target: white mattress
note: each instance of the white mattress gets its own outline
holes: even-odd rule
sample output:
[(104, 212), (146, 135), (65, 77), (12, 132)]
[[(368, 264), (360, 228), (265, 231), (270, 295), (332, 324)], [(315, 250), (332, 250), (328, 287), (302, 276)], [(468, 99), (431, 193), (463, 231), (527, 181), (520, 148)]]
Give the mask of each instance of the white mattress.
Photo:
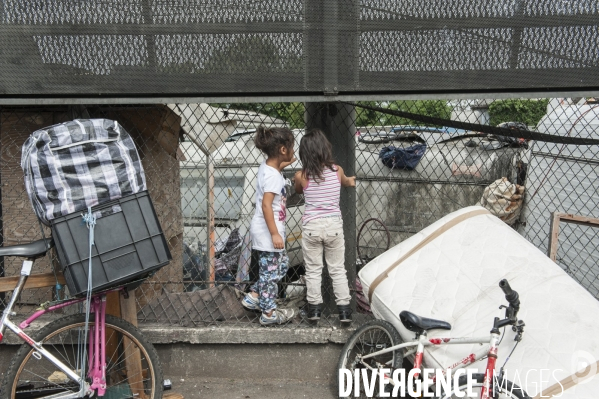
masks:
[[(503, 318), (506, 311), (498, 309), (499, 305), (508, 303), (497, 283), (504, 277), (520, 295), (521, 309), (518, 315), (526, 324), (522, 341), (506, 366), (508, 379), (514, 380), (516, 369), (521, 378), (513, 382), (525, 387), (532, 398), (538, 393), (539, 384), (543, 389), (585, 367), (575, 360), (581, 355), (599, 360), (599, 302), (544, 254), (499, 219), (491, 215), (479, 215), (466, 220), (449, 229), (401, 263), (375, 289), (371, 306), (376, 317), (391, 322), (405, 341), (414, 340), (414, 334), (403, 327), (398, 314), (403, 310), (408, 310), (420, 316), (444, 320), (452, 324), (452, 331), (435, 330), (429, 333), (429, 337), (468, 337), (489, 335), (495, 317)], [(373, 280), (396, 260), (441, 226), (455, 217), (481, 207), (468, 207), (450, 214), (374, 259), (358, 273), (366, 295)], [(440, 347), (426, 347), (424, 367), (446, 367), (480, 349), (480, 345), (449, 345)], [(599, 376), (564, 391), (563, 399), (596, 399), (599, 395)], [(498, 370), (502, 365), (513, 346), (515, 333), (508, 327), (499, 349)], [(483, 372), (486, 364), (485, 360), (470, 366)], [(544, 372), (541, 385), (540, 369), (550, 369)]]

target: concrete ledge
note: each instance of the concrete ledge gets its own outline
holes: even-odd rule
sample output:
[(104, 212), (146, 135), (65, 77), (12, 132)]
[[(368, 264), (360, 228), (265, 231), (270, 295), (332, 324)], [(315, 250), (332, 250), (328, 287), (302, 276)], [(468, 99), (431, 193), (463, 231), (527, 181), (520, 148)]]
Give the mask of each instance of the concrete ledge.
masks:
[(266, 381), (270, 378), (285, 380), (304, 380), (318, 381), (329, 384), (337, 374), (336, 366), (341, 352), (341, 345), (335, 344), (248, 344), (238, 345), (208, 344), (204, 345), (177, 343), (179, 344), (159, 345), (155, 346), (161, 360), (165, 375), (177, 378), (190, 378), (196, 376), (204, 378), (218, 378), (227, 377), (239, 379), (250, 379)]
[(298, 343), (302, 344), (322, 344), (331, 343), (344, 344), (355, 330), (354, 326), (343, 328), (332, 326), (323, 327), (289, 326), (273, 327), (224, 325), (208, 327), (178, 327), (159, 325), (145, 325), (140, 325), (140, 329), (146, 338), (154, 344), (188, 343), (193, 344), (290, 344)]
[[(323, 344), (331, 343), (344, 344), (354, 331), (364, 322), (363, 318), (358, 317), (349, 327), (341, 326), (339, 322), (322, 320), (320, 325), (315, 326), (305, 323), (291, 325), (263, 327), (256, 323), (223, 324), (206, 327), (187, 327), (148, 323), (140, 323), (139, 328), (147, 339), (154, 344), (188, 343), (193, 344)], [(54, 319), (49, 317), (44, 317), (37, 320), (25, 331), (28, 335), (33, 335), (46, 324)], [(19, 345), (24, 342), (11, 331), (6, 331), (4, 339), (0, 345)]]

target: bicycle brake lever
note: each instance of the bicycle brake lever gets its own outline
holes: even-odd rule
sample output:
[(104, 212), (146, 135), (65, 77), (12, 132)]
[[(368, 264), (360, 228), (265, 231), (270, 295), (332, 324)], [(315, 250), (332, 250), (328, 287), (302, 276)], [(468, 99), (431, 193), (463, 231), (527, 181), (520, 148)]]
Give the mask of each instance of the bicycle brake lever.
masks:
[(512, 330), (516, 332), (517, 331), (523, 331), (523, 330), (525, 326), (525, 322), (524, 324), (523, 320), (518, 320), (515, 325), (512, 326)]
[(501, 309), (505, 309), (505, 315), (506, 319), (511, 319), (511, 315), (512, 316), (510, 311), (510, 307), (504, 305), (500, 305), (499, 307), (500, 311)]
[(525, 325), (525, 324), (522, 320), (518, 320), (515, 325), (512, 326), (512, 330), (517, 333), (514, 339), (515, 341), (520, 342), (522, 338), (523, 332)]

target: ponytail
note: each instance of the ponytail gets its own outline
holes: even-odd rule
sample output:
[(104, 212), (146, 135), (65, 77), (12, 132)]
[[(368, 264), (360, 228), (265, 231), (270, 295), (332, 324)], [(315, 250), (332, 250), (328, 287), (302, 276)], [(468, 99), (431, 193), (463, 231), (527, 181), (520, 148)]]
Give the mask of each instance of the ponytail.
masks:
[(293, 146), (294, 138), (292, 131), (287, 128), (281, 128), (277, 127), (271, 128), (267, 128), (263, 125), (261, 125), (257, 128), (254, 142), (256, 147), (269, 157), (275, 157), (278, 155), (280, 147), (283, 146), (289, 149)]

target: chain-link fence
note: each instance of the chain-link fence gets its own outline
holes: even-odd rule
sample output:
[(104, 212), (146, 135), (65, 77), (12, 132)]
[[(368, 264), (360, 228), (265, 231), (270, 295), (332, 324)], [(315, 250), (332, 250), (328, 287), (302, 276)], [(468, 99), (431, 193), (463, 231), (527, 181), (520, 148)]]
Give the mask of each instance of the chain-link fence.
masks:
[[(357, 179), (356, 187), (340, 189), (345, 238), (345, 265), (350, 282), (355, 319), (371, 317), (356, 274), (362, 265), (450, 212), (475, 204), (484, 204), (545, 253), (552, 211), (558, 211), (598, 218), (598, 144), (581, 144), (580, 139), (599, 139), (599, 103), (592, 98), (438, 100), (411, 100), (350, 103), (264, 103), (166, 104), (147, 106), (86, 106), (2, 107), (0, 122), (1, 235), (3, 246), (27, 243), (42, 236), (41, 226), (32, 210), (24, 186), (20, 164), (21, 147), (28, 136), (37, 129), (76, 118), (106, 118), (116, 120), (133, 136), (144, 166), (149, 192), (174, 259), (136, 289), (139, 321), (188, 326), (230, 324), (258, 326), (258, 315), (242, 308), (240, 299), (258, 277), (257, 257), (251, 248), (249, 228), (254, 213), (257, 171), (264, 158), (253, 142), (258, 126), (292, 128), (297, 153), (300, 139), (307, 129), (320, 128), (331, 141), (336, 162)], [(297, 161), (282, 171), (287, 183), (286, 249), (289, 255), (289, 271), (279, 285), (279, 306), (296, 308), (298, 314), (288, 328), (307, 326), (302, 237), (303, 194), (296, 193), (292, 179), (302, 165)], [(557, 261), (568, 273), (599, 299), (598, 239), (597, 228), (573, 226), (561, 230)], [(20, 298), (20, 310), (66, 295), (64, 286), (26, 290)], [(338, 325), (331, 280), (325, 267), (322, 288), (325, 309), (319, 325)], [(6, 256), (0, 264), (1, 276), (16, 276), (20, 269), (20, 259)], [(54, 254), (36, 262), (35, 272), (40, 273), (60, 269)], [(0, 302), (4, 305), (10, 293), (4, 293)], [(531, 136), (530, 131), (548, 135)]]

